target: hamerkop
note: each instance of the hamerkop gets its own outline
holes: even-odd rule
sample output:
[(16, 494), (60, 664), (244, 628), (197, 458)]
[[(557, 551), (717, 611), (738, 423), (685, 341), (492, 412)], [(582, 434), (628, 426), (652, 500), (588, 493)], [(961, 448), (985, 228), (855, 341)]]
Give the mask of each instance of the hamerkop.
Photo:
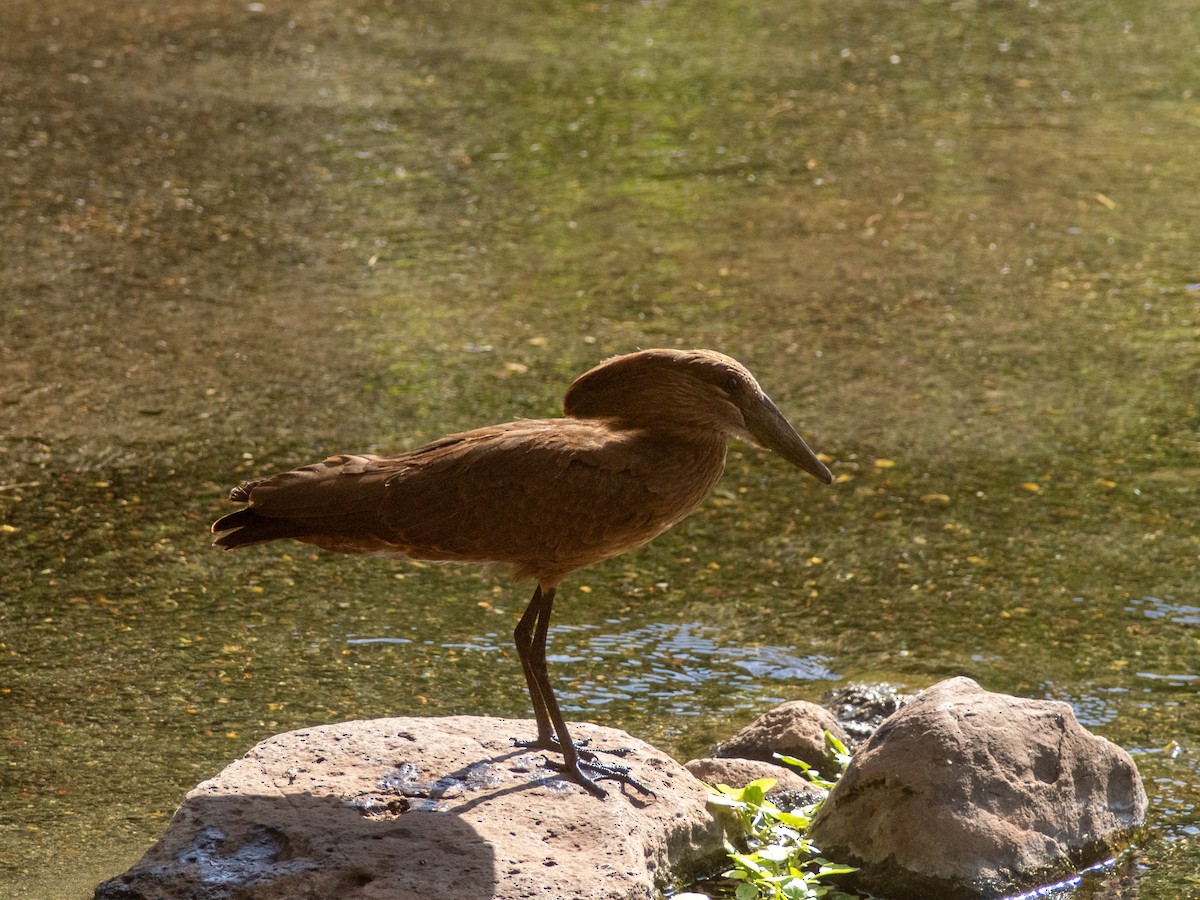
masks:
[(683, 519), (705, 499), (723, 471), (729, 436), (756, 442), (828, 484), (832, 474), (784, 418), (745, 366), (715, 351), (654, 349), (611, 358), (577, 378), (566, 393), (562, 418), (520, 420), (451, 435), (395, 457), (341, 455), (285, 473), (243, 483), (230, 492), (230, 500), (249, 505), (214, 522), (215, 544), (230, 549), (285, 538), (340, 552), (508, 565), (518, 579), (534, 578), (537, 587), (513, 634), (536, 717), (537, 739), (527, 745), (563, 754), (563, 764), (553, 766), (599, 797), (605, 793), (592, 779), (616, 779), (640, 787), (623, 766), (602, 762), (572, 742), (547, 673), (546, 642), (556, 588), (572, 571), (642, 546)]

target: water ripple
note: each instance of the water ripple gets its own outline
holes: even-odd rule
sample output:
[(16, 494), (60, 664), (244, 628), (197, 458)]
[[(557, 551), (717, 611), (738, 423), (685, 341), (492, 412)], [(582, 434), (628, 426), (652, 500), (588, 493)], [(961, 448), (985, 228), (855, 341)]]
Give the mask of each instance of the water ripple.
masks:
[(1164, 598), (1145, 596), (1131, 600), (1130, 605), (1125, 607), (1125, 611), (1139, 613), (1147, 618), (1156, 619), (1165, 619), (1179, 624), (1190, 625), (1200, 625), (1200, 607), (1177, 602), (1175, 597), (1169, 595)]

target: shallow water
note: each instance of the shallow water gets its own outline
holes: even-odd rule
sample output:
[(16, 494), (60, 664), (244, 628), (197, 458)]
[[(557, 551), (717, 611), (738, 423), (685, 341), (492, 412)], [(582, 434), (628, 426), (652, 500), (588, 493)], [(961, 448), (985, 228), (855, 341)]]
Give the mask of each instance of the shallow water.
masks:
[(0, 462), (0, 727), (0, 896), (76, 898), (131, 863), (160, 833), (185, 791), (269, 734), (314, 723), (383, 715), (470, 713), (526, 717), (529, 704), (509, 637), (530, 588), (470, 570), (332, 557), (295, 544), (218, 554), (206, 533), (232, 483), (343, 450), (398, 449), (468, 426), (555, 413), (568, 381), (606, 355), (643, 346), (710, 346), (740, 357), (831, 465), (838, 481), (828, 489), (754, 449), (735, 444), (725, 478), (702, 511), (644, 550), (576, 574), (560, 589), (550, 670), (570, 715), (620, 727), (686, 759), (775, 703), (857, 680), (886, 680), (911, 690), (963, 673), (989, 689), (1070, 701), (1083, 723), (1133, 752), (1152, 799), (1149, 829), (1128, 871), (1085, 879), (1078, 896), (1185, 897), (1200, 881), (1197, 483), (1200, 478), (1200, 281), (1195, 258), (1198, 25), (1188, 3), (786, 3), (494, 4), (464, 20), (436, 3), (164, 4), (10, 0), (0, 10), (4, 170), (0, 198), (0, 414), (6, 451)]

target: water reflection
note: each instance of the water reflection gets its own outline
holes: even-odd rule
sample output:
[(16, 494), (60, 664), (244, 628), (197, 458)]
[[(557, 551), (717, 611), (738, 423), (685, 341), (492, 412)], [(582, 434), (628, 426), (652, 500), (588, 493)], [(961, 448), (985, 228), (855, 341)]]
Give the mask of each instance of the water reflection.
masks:
[(1090, 685), (1085, 692), (1077, 689), (1067, 691), (1061, 686), (1046, 688), (1044, 696), (1048, 699), (1060, 700), (1069, 704), (1072, 708), (1077, 719), (1084, 727), (1093, 728), (1105, 725), (1117, 719), (1123, 709), (1128, 708), (1130, 691), (1124, 687), (1106, 687)]
[[(617, 617), (600, 624), (559, 625), (551, 628), (549, 660), (564, 710), (584, 711), (617, 702), (651, 705), (660, 713), (682, 716), (713, 715), (763, 706), (786, 699), (770, 689), (769, 682), (792, 685), (801, 682), (837, 681), (841, 677), (830, 668), (831, 659), (822, 655), (797, 656), (790, 647), (771, 645), (750, 645), (722, 640), (718, 628), (704, 623), (659, 623)], [(448, 650), (506, 654), (511, 648), (511, 635), (488, 631), (472, 641), (439, 642), (386, 635), (349, 635), (347, 645), (399, 645), (416, 643)]]
[[(610, 673), (605, 684), (587, 683), (579, 689), (567, 688), (562, 692), (567, 704), (574, 709), (602, 706), (614, 701), (652, 702), (660, 714), (679, 716), (714, 715), (782, 701), (761, 683), (764, 679), (786, 682), (836, 679), (824, 657), (795, 657), (788, 648), (776, 646), (741, 646), (723, 643), (715, 629), (700, 623), (645, 623), (626, 629), (616, 622), (607, 624), (603, 631), (593, 626), (573, 626), (560, 629), (554, 636), (554, 661), (563, 663), (563, 675), (571, 680), (577, 662), (607, 663), (605, 669)], [(618, 666), (611, 665), (616, 660), (624, 661)]]
[(1135, 673), (1136, 677), (1154, 681), (1158, 681), (1162, 682), (1167, 686), (1185, 687), (1190, 683), (1200, 680), (1200, 675), (1182, 674), (1162, 674), (1139, 671)]
[(1148, 619), (1164, 619), (1178, 624), (1189, 625), (1200, 625), (1200, 607), (1178, 602), (1175, 597), (1169, 595), (1161, 599), (1150, 596), (1145, 596), (1131, 600), (1125, 611), (1139, 613)]

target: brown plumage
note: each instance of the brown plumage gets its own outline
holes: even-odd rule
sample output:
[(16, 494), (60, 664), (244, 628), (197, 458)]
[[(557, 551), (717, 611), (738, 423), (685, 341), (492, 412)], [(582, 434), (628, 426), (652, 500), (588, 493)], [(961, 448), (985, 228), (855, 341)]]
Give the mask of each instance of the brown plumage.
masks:
[(646, 350), (607, 360), (579, 377), (566, 393), (563, 418), (521, 420), (451, 435), (393, 458), (346, 454), (271, 477), (242, 483), (229, 498), (249, 505), (214, 522), (215, 544), (230, 549), (286, 537), (344, 553), (375, 553), (417, 559), (507, 564), (518, 578), (535, 578), (538, 587), (514, 634), (539, 728), (534, 746), (563, 753), (562, 770), (599, 797), (604, 793), (587, 774), (630, 781), (621, 767), (601, 763), (572, 743), (547, 675), (545, 646), (555, 589), (569, 572), (643, 545), (684, 518), (704, 500), (723, 471), (728, 436), (760, 443), (828, 484), (832, 476), (759, 387), (751, 373), (732, 358), (713, 351)]

